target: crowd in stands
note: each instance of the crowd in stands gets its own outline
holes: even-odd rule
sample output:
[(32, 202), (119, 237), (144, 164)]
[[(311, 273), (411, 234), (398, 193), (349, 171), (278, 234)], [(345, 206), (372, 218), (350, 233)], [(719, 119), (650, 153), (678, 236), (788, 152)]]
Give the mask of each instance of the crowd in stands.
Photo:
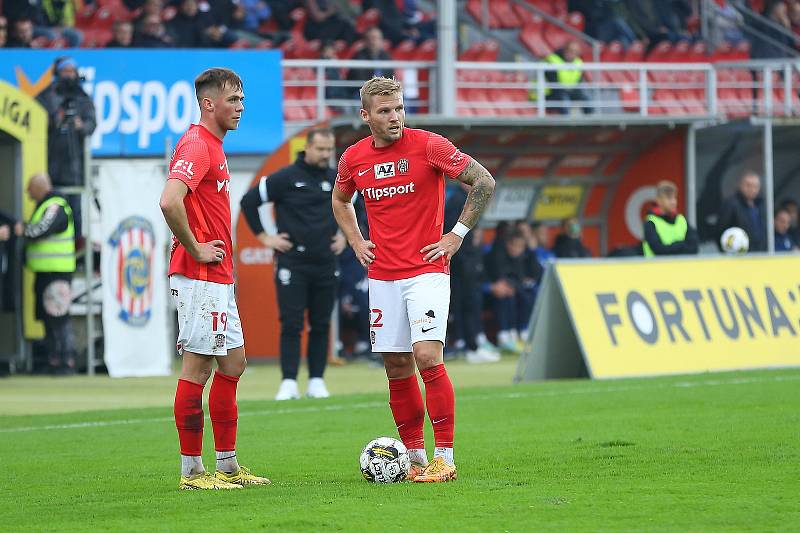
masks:
[(7, 37), (0, 29), (0, 46), (13, 48), (72, 47), (197, 48), (201, 47), (224, 48), (271, 48), (292, 41), (337, 42), (342, 47), (347, 47), (367, 36), (367, 29), (374, 26), (379, 28), (393, 47), (406, 40), (421, 42), (434, 36), (435, 24), (431, 16), (420, 10), (417, 0), (363, 0), (357, 3), (346, 0), (92, 0), (84, 2), (77, 0), (3, 0), (0, 23), (8, 28)]

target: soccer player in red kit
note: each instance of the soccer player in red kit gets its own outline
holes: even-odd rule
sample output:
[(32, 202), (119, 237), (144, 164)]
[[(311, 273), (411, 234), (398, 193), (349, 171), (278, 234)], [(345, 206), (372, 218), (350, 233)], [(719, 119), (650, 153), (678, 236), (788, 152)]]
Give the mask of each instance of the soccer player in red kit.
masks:
[[(160, 200), (160, 207), (174, 236), (169, 269), (171, 293), (178, 311), (178, 352), (182, 354), (182, 368), (175, 396), (174, 413), (181, 451), (180, 489), (237, 489), (245, 485), (262, 485), (270, 483), (268, 479), (254, 475), (238, 464), (235, 451), (238, 416), (236, 394), (237, 384), (246, 366), (243, 335), (234, 293), (229, 172), (222, 141), (228, 131), (237, 129), (243, 109), (243, 86), (238, 75), (228, 69), (212, 68), (199, 75), (195, 81), (196, 94), (201, 111), (200, 124), (191, 126), (178, 142), (169, 167), (169, 175)], [(217, 363), (208, 400), (216, 451), (216, 473), (205, 472), (201, 457), (204, 419), (202, 400), (204, 386), (211, 375), (214, 358)]]
[[(335, 216), (360, 262), (368, 269), (371, 337), (374, 352), (382, 353), (389, 384), (389, 402), (399, 434), (409, 451), (412, 467), (409, 478), (417, 482), (442, 482), (456, 479), (453, 446), (455, 403), (453, 387), (443, 363), (443, 353), (449, 305), (449, 260), (458, 250), (466, 234), (478, 221), (494, 192), (494, 179), (482, 165), (456, 148), (449, 140), (432, 132), (404, 127), (404, 110), (401, 84), (393, 79), (375, 77), (366, 82), (361, 90), (361, 117), (370, 129), (372, 135), (347, 148), (340, 158), (332, 202)], [(456, 226), (443, 235), (443, 218), (445, 177), (454, 178), (472, 187)], [(363, 195), (369, 220), (370, 240), (365, 240), (358, 227), (350, 199), (356, 189)], [(426, 408), (433, 427), (435, 446), (434, 458), (429, 464), (424, 444), (423, 425)], [(414, 368), (419, 368), (427, 392), (424, 404)]]

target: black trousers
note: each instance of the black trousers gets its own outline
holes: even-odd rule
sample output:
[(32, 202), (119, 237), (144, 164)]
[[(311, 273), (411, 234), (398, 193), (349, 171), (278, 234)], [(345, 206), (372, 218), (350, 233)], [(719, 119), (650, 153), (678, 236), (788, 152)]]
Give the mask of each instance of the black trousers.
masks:
[(36, 317), (43, 322), (45, 330), (45, 345), (48, 355), (49, 364), (52, 369), (66, 369), (70, 370), (75, 368), (75, 346), (70, 322), (69, 309), (71, 302), (70, 283), (72, 277), (71, 273), (51, 273), (37, 272), (35, 279), (34, 286), (36, 298)]
[(305, 315), (307, 310), (309, 330), (307, 356), (310, 378), (322, 377), (326, 366), (329, 343), (330, 321), (337, 291), (337, 269), (335, 261), (330, 264), (303, 263), (278, 259), (275, 280), (281, 326), (280, 349), (280, 360), (283, 379), (297, 379), (300, 360), (300, 336), (305, 324)]
[(463, 340), (469, 350), (477, 350), (477, 336), (481, 331), (482, 296), (479, 278), (480, 274), (473, 265), (454, 261), (451, 264), (451, 315), (452, 321), (449, 327), (452, 340)]

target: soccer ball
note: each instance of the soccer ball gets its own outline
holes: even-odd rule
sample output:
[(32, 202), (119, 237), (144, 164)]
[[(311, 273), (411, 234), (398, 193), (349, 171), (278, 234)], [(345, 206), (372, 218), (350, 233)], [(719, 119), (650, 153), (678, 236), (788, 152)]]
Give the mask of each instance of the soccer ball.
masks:
[(368, 481), (376, 483), (393, 483), (405, 481), (411, 465), (407, 449), (401, 441), (390, 437), (379, 437), (369, 442), (362, 451), (360, 457), (360, 467), (363, 477)]
[(742, 254), (747, 252), (749, 248), (749, 239), (747, 234), (741, 227), (731, 227), (724, 231), (721, 237), (720, 242), (723, 251), (729, 254)]

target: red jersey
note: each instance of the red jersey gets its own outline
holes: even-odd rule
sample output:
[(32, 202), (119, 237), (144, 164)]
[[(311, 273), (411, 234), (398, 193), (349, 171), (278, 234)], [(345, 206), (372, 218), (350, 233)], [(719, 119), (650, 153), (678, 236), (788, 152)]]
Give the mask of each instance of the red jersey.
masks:
[(207, 242), (218, 239), (224, 242), (225, 257), (222, 262), (202, 264), (196, 261), (174, 237), (168, 275), (181, 274), (188, 278), (225, 284), (233, 284), (231, 212), (229, 191), (230, 181), (227, 162), (221, 140), (201, 125), (192, 125), (178, 142), (170, 162), (168, 179), (177, 179), (188, 185), (189, 191), (184, 200), (189, 226), (198, 242)]
[(410, 278), (425, 273), (449, 273), (449, 264), (442, 258), (429, 263), (419, 251), (426, 245), (438, 242), (443, 234), (445, 176), (456, 177), (465, 169), (471, 160), (444, 137), (424, 130), (404, 128), (402, 137), (391, 145), (380, 148), (375, 147), (371, 136), (361, 140), (345, 150), (339, 161), (336, 185), (343, 193), (351, 194), (357, 189), (364, 197), (369, 224), (370, 240), (377, 246), (373, 251), (376, 260), (368, 267), (368, 278), (388, 281)]

